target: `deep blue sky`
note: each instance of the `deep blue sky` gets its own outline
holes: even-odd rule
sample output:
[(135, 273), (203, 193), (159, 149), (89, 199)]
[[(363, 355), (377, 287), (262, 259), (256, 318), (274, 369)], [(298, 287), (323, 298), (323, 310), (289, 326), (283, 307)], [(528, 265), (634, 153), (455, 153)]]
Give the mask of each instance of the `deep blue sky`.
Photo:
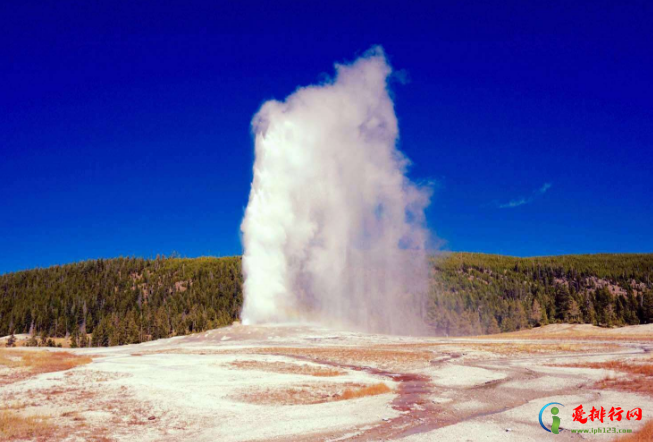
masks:
[(438, 182), (428, 216), (429, 224), (448, 249), (528, 256), (569, 253), (620, 252), (653, 252), (653, 34), (652, 2), (485, 2), (394, 2), (176, 2), (2, 2), (0, 14), (0, 273), (91, 258), (134, 255), (148, 257), (175, 251), (184, 256), (240, 254), (239, 225), (247, 202), (253, 158), (250, 119), (265, 99), (283, 99), (298, 86), (310, 84), (333, 73), (333, 62), (351, 60), (376, 43), (383, 46), (395, 69), (407, 71), (408, 83), (392, 85), (401, 132), (400, 147), (414, 163), (409, 172), (413, 180)]

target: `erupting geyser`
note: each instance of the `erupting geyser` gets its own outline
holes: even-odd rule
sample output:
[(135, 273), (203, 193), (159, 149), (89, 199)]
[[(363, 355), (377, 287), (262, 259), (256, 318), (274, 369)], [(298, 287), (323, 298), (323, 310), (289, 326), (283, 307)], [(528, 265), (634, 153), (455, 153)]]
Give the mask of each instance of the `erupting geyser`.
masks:
[(424, 209), (429, 201), (430, 191), (412, 184), (404, 174), (408, 161), (396, 147), (398, 126), (387, 84), (391, 69), (381, 48), (376, 47), (350, 65), (336, 65), (336, 78), (321, 85), (300, 88), (283, 102), (267, 101), (255, 116), (252, 123), (255, 140), (255, 157), (253, 183), (242, 227), (244, 246), (244, 304), (242, 315), (244, 323), (287, 322), (317, 322), (371, 331), (406, 334), (423, 332), (427, 271), (425, 248), (427, 232), (424, 226)]

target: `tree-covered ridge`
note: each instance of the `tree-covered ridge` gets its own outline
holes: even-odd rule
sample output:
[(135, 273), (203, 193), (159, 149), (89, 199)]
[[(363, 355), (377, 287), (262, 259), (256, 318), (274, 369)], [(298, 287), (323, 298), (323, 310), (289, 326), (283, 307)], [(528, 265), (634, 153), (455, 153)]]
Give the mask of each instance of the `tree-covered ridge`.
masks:
[[(242, 304), (241, 257), (197, 259), (161, 258), (151, 260), (132, 258), (102, 259), (0, 275), (0, 336), (12, 333), (29, 333), (45, 337), (71, 337), (75, 345), (90, 344), (96, 346), (125, 344), (200, 331), (228, 324), (237, 318)], [(86, 334), (92, 334), (92, 340), (87, 338)]]
[[(119, 345), (197, 332), (229, 324), (238, 317), (242, 304), (241, 257), (226, 258), (159, 258), (152, 260), (125, 258), (96, 260), (0, 275), (0, 336), (22, 333), (33, 333), (32, 345), (47, 341), (49, 337), (69, 337), (73, 345)], [(516, 330), (556, 322), (574, 322), (610, 326), (653, 322), (653, 254), (637, 255), (582, 255), (534, 258), (519, 258), (471, 253), (450, 253), (431, 258), (432, 272), (430, 293), (429, 320), (436, 334), (455, 335), (472, 335)]]
[(452, 335), (466, 335), (510, 331), (557, 322), (587, 323), (603, 326), (614, 326), (653, 322), (653, 254), (608, 254), (521, 258), (471, 253), (452, 253), (432, 258), (434, 273), (431, 288), (431, 298), (430, 321), (440, 333)]

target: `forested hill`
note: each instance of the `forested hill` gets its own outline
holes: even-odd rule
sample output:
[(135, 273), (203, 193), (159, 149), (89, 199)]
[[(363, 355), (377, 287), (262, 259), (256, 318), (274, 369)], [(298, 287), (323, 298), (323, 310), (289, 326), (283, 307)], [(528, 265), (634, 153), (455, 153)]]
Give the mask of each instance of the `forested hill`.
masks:
[[(0, 336), (16, 333), (33, 334), (32, 344), (47, 342), (47, 338), (67, 337), (73, 345), (118, 345), (196, 332), (229, 324), (238, 317), (242, 302), (241, 257), (224, 258), (159, 258), (152, 260), (121, 258), (91, 261), (0, 275)], [(533, 258), (520, 258), (468, 253), (451, 253), (431, 258), (433, 271), (430, 293), (429, 321), (438, 335), (471, 335), (514, 330), (557, 322), (585, 322), (603, 326), (613, 326), (653, 322), (653, 255), (588, 255)]]
[(431, 260), (436, 276), (432, 279), (430, 321), (440, 334), (455, 335), (471, 335), (509, 331), (557, 322), (587, 323), (603, 326), (617, 326), (653, 322), (653, 254), (610, 254), (576, 255), (530, 258), (520, 258), (472, 253), (451, 253)]
[[(161, 258), (150, 260), (135, 258), (103, 259), (8, 274), (0, 276), (0, 337), (12, 333), (33, 333), (42, 338), (71, 336), (75, 344), (100, 346), (125, 344), (200, 331), (229, 324), (238, 317), (242, 301), (241, 257), (197, 259)], [(87, 333), (93, 333), (89, 343), (85, 342)]]

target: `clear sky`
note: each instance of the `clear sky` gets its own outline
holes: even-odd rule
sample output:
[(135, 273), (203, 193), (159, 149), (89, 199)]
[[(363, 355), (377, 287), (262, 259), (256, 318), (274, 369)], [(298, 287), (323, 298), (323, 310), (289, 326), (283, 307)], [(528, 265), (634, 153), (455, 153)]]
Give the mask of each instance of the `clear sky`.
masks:
[(333, 74), (333, 63), (352, 60), (373, 45), (382, 45), (395, 69), (402, 70), (408, 81), (392, 85), (401, 132), (400, 147), (414, 163), (408, 173), (413, 180), (437, 183), (428, 215), (429, 225), (448, 250), (496, 253), (522, 256), (598, 252), (653, 252), (653, 2), (624, 2), (376, 2), (198, 1), (170, 2), (25, 2), (2, 2), (0, 12), (0, 273), (100, 257), (133, 256), (151, 257), (175, 251), (184, 256), (241, 254), (239, 227), (247, 201), (253, 159), (250, 120), (265, 99), (283, 99), (298, 86), (311, 84)]

